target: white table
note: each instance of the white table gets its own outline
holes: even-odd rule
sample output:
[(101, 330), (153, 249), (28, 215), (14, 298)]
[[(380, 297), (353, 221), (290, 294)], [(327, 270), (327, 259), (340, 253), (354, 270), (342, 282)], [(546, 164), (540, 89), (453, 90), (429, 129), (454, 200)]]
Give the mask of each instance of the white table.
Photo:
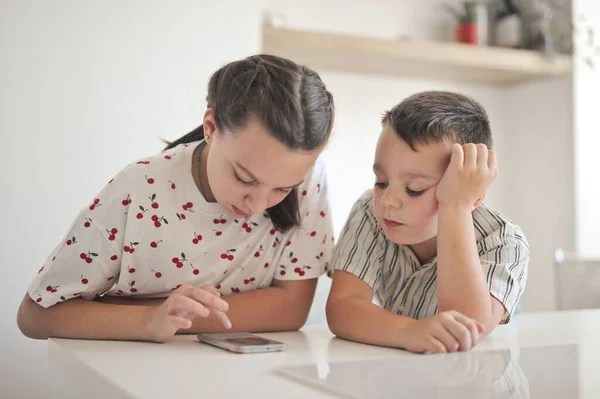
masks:
[[(194, 335), (180, 335), (167, 344), (49, 339), (49, 358), (52, 371), (68, 375), (71, 381), (86, 390), (86, 397), (135, 398), (238, 398), (242, 397), (261, 398), (317, 398), (332, 397), (327, 391), (294, 381), (276, 372), (276, 368), (293, 365), (312, 364), (319, 368), (326, 368), (339, 362), (359, 360), (422, 357), (399, 350), (362, 345), (335, 338), (325, 326), (306, 326), (300, 332), (269, 334), (263, 336), (286, 342), (289, 348), (286, 352), (244, 355), (237, 355), (197, 342)], [(514, 317), (510, 325), (498, 327), (490, 336), (485, 338), (475, 350), (480, 351), (509, 348), (572, 344), (579, 345), (576, 369), (578, 384), (577, 393), (580, 398), (600, 398), (600, 353), (600, 310), (564, 312), (527, 313)]]

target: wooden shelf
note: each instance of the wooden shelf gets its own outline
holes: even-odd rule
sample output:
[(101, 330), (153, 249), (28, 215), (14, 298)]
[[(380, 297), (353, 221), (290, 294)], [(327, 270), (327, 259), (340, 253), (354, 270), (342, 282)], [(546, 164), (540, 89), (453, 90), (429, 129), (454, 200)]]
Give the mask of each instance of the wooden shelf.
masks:
[(380, 74), (440, 80), (481, 83), (497, 85), (508, 85), (548, 77), (570, 75), (572, 69), (570, 56), (558, 56), (548, 60), (535, 51), (507, 49), (496, 47), (481, 47), (449, 42), (425, 42), (359, 37), (328, 33), (275, 28), (264, 26), (263, 31), (263, 52), (283, 56), (318, 70), (328, 70), (357, 73)]

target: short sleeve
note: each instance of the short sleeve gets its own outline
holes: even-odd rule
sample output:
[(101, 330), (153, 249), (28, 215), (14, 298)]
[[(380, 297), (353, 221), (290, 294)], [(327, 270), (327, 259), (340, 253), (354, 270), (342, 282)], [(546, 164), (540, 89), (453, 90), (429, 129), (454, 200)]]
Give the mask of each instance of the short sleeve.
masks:
[(379, 228), (376, 220), (372, 212), (372, 190), (366, 193), (354, 205), (336, 246), (333, 259), (333, 268), (351, 273), (365, 282), (374, 290), (381, 277), (381, 270), (386, 240), (384, 234)]
[(490, 292), (495, 298), (503, 304), (506, 311), (500, 324), (508, 323), (520, 300), (526, 284), (529, 259), (530, 259), (529, 245), (523, 233), (519, 227), (513, 224), (506, 224), (489, 235), (480, 244), (480, 259)]
[(279, 280), (296, 280), (317, 278), (323, 274), (329, 269), (333, 252), (334, 243), (333, 228), (329, 203), (327, 177), (324, 163), (319, 159), (303, 183), (298, 190), (301, 224), (299, 228), (293, 229), (282, 237), (283, 248), (279, 258), (278, 267), (275, 278)]
[(113, 286), (119, 275), (127, 214), (131, 201), (124, 179), (117, 176), (88, 204), (80, 212), (71, 225), (66, 234), (29, 285), (28, 294), (40, 306), (49, 307), (57, 303), (76, 297), (92, 299), (103, 294)]

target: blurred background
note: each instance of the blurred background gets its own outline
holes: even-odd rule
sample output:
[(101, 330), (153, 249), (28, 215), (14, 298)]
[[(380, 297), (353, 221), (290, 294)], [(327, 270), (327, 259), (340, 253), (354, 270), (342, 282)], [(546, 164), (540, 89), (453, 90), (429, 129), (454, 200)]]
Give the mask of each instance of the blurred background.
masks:
[[(374, 183), (371, 168), (382, 113), (412, 93), (430, 89), (459, 91), (479, 99), (489, 113), (500, 164), (501, 176), (488, 194), (487, 202), (516, 221), (525, 231), (531, 247), (529, 279), (521, 305), (522, 313), (569, 308), (560, 301), (568, 300), (580, 307), (600, 307), (600, 271), (595, 260), (600, 257), (600, 165), (597, 108), (600, 90), (600, 4), (593, 0), (554, 1), (530, 0), (471, 2), (455, 0), (247, 0), (243, 1), (77, 0), (0, 0), (0, 132), (3, 144), (0, 160), (1, 263), (0, 315), (2, 322), (0, 398), (66, 397), (65, 387), (50, 382), (46, 343), (22, 338), (16, 326), (16, 312), (28, 284), (81, 208), (112, 176), (131, 161), (162, 150), (161, 138), (173, 140), (200, 124), (205, 107), (206, 85), (211, 73), (226, 62), (264, 51), (282, 55), (317, 69), (335, 97), (337, 112), (333, 139), (323, 155), (329, 170), (334, 228), (339, 234), (354, 200)], [(322, 323), (329, 281), (322, 277), (309, 322)]]

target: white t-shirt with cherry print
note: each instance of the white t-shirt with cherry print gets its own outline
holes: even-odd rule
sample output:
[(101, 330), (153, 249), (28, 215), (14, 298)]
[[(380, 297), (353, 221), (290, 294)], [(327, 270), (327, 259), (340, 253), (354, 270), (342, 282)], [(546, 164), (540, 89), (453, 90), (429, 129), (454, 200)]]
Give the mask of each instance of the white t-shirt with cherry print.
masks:
[(267, 214), (259, 214), (243, 219), (233, 219), (225, 215), (219, 204), (206, 202), (194, 183), (191, 173), (192, 154), (199, 143), (185, 144), (127, 166), (80, 212), (67, 233), (36, 275), (28, 288), (29, 296), (41, 306), (47, 307), (74, 297), (90, 299), (103, 295), (122, 295), (146, 297), (166, 297), (181, 284), (200, 286), (207, 284), (215, 286), (223, 295), (227, 295), (271, 286), (273, 279), (296, 280), (316, 278), (327, 271), (333, 248), (333, 234), (327, 195), (326, 171), (321, 160), (316, 163), (298, 190), (301, 226), (284, 234), (275, 229)]

